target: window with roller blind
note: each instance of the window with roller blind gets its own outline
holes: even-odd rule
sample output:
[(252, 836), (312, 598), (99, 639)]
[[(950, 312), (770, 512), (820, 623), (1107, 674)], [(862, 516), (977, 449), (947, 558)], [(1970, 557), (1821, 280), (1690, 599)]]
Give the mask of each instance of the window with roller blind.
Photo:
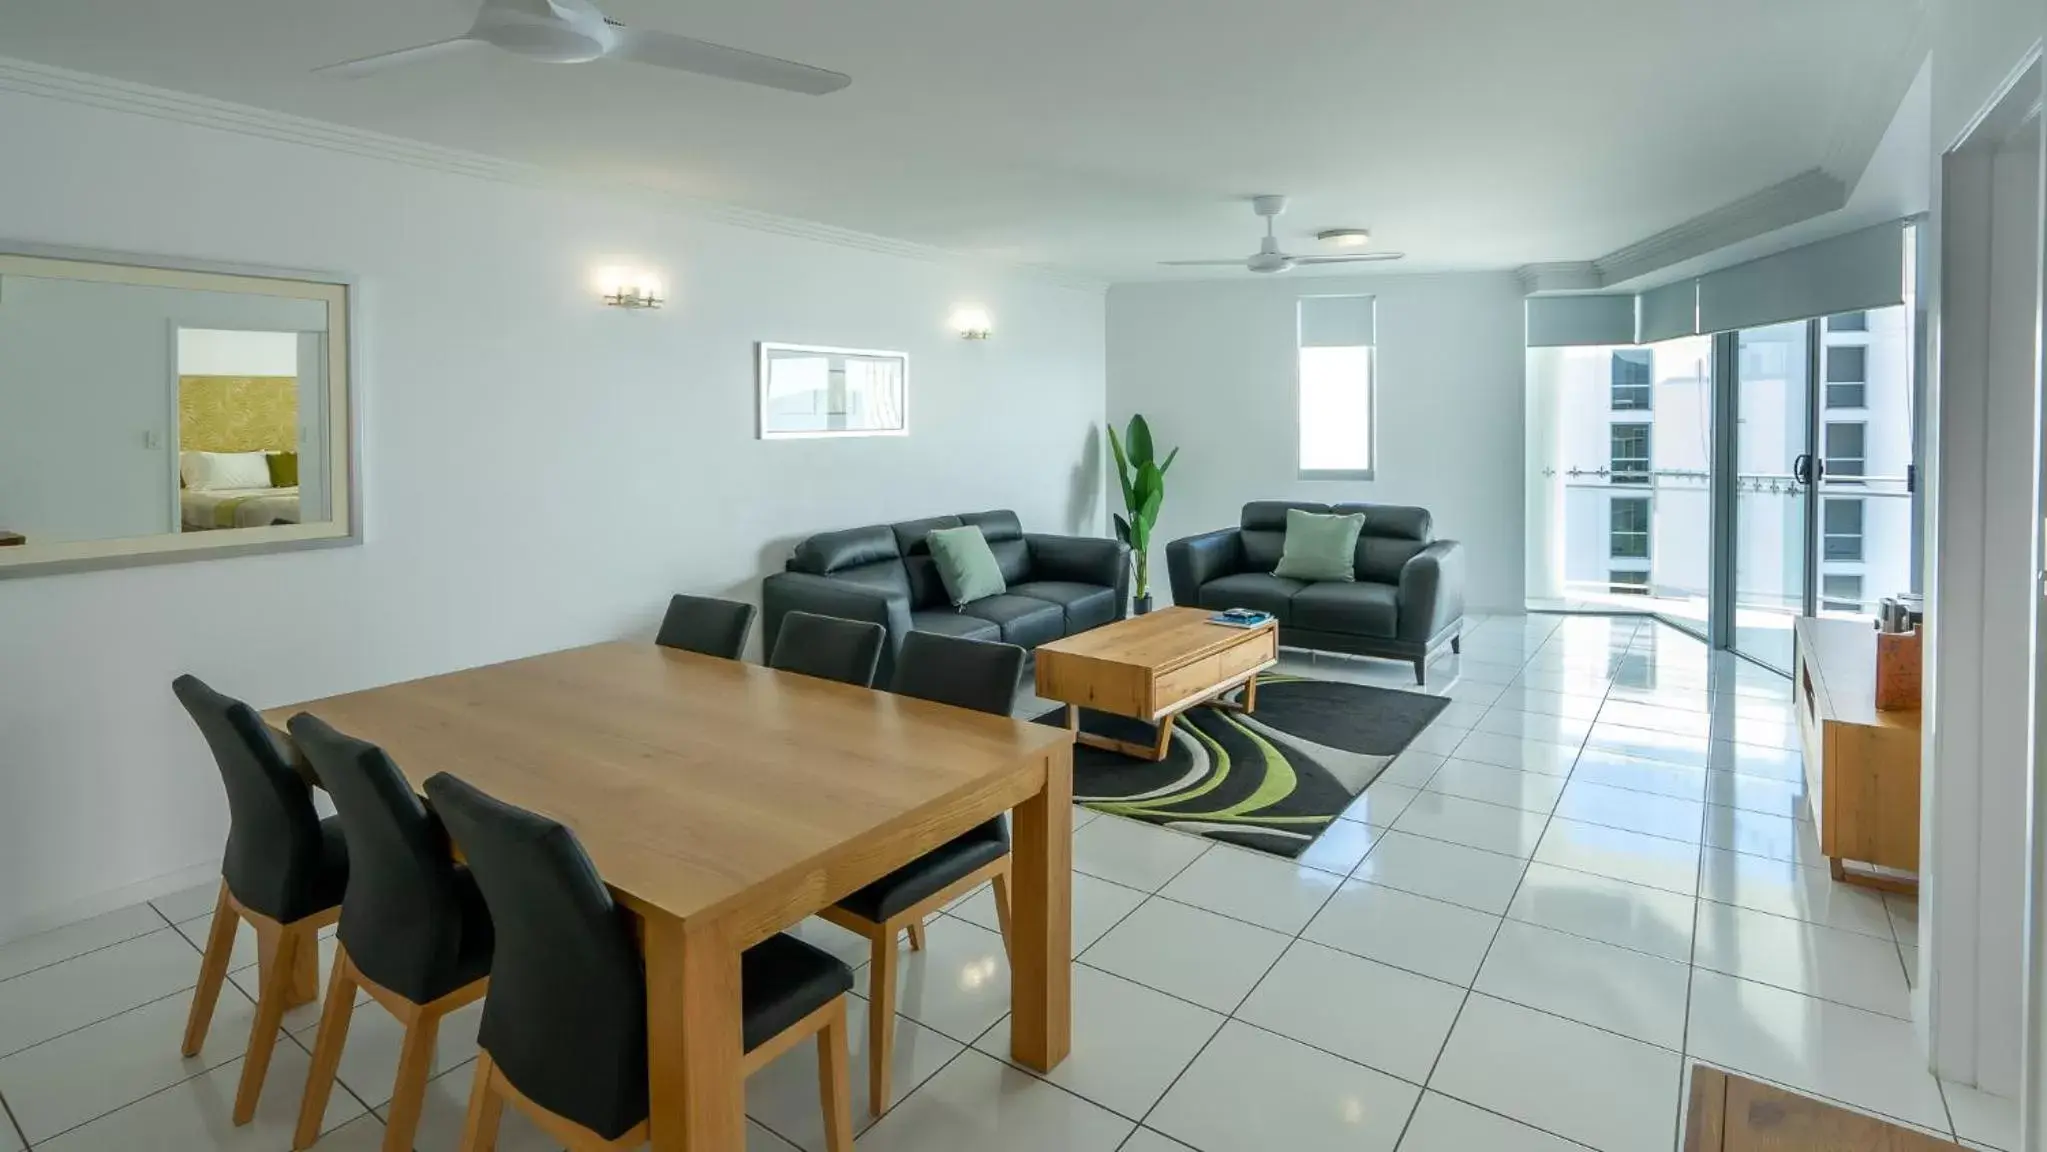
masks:
[(1298, 476), (1302, 479), (1372, 479), (1376, 461), (1375, 300), (1368, 296), (1314, 296), (1301, 298), (1297, 305)]

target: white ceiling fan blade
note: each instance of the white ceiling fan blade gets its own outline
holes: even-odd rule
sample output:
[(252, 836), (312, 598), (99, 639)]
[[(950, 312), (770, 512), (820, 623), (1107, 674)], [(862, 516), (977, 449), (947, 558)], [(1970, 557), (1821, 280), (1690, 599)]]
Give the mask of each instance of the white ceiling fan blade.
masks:
[(351, 79), (366, 76), (392, 68), (431, 60), (482, 42), (469, 37), (463, 36), (342, 62), (315, 69), (315, 73)]
[(610, 54), (619, 59), (702, 74), (809, 95), (824, 95), (843, 89), (851, 83), (851, 78), (844, 74), (671, 33), (632, 29), (613, 25), (619, 35), (619, 46)]
[(1241, 258), (1235, 259), (1199, 260), (1176, 260), (1159, 262), (1163, 266), (1244, 266), (1247, 262)]
[(1397, 252), (1381, 252), (1360, 254), (1325, 256), (1307, 256), (1293, 257), (1294, 263), (1303, 265), (1387, 261), (1403, 259), (1405, 254)]

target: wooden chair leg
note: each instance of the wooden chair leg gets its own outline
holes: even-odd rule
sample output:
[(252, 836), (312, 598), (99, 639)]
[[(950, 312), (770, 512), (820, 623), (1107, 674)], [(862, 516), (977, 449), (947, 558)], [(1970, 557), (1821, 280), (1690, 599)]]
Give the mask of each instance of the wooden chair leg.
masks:
[(241, 921), (232, 906), (225, 880), (221, 884), (206, 947), (182, 1045), (182, 1054), (187, 1057), (196, 1056), (203, 1047), (222, 986), (227, 976), (235, 937)]
[(480, 1051), (475, 1063), (476, 1069), (463, 1130), (457, 1152), (495, 1152), (497, 1138), (504, 1100), (493, 1091), (494, 1063), (488, 1051)]
[(356, 994), (353, 968), (344, 949), (338, 949), (332, 969), (292, 1146), (295, 1152), (302, 1152), (318, 1139), (349, 1031)]
[(850, 1081), (845, 999), (841, 996), (835, 1003), (832, 1014), (825, 1025), (817, 1034), (821, 1104), (828, 1152), (853, 1152), (854, 1143), (850, 1107)]
[(894, 1007), (896, 996), (896, 931), (891, 925), (875, 935), (871, 954), (869, 992), (870, 1112), (878, 1116), (887, 1108), (890, 1098), (890, 1075), (894, 1029)]
[(1009, 873), (1005, 870), (994, 875), (991, 881), (999, 928), (1006, 952), (1009, 950), (1011, 937), (1011, 905), (1009, 889)]
[(428, 1081), (431, 1074), (440, 1020), (440, 1014), (423, 1012), (407, 1023), (399, 1061), (394, 1095), (388, 1109), (383, 1152), (410, 1152), (416, 1134)]
[(314, 946), (312, 933), (273, 929), (265, 933), (259, 924), (259, 936), (272, 936), (269, 963), (258, 970), (261, 986), (256, 1013), (233, 1112), (233, 1123), (237, 1126), (245, 1125), (252, 1119), (257, 1106), (293, 983), (295, 954), (300, 946)]
[(924, 922), (920, 919), (912, 922), (908, 927), (908, 934), (911, 950), (916, 951), (922, 951), (925, 946), (925, 927)]

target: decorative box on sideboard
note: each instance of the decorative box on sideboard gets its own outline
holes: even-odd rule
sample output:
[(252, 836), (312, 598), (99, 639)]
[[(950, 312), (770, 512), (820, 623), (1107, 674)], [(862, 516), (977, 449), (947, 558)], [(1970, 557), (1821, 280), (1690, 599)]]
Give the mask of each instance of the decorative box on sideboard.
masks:
[(1803, 618), (1795, 621), (1796, 663), (1794, 684), (1810, 802), (1822, 849), (1835, 879), (1898, 891), (1914, 892), (1919, 865), (1921, 716), (1917, 709), (1879, 710), (1876, 705), (1878, 635), (1866, 622)]

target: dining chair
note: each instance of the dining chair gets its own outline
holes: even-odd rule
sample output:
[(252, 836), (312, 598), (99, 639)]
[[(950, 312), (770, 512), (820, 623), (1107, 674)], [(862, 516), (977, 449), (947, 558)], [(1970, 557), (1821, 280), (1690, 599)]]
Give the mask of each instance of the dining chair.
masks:
[(657, 645), (735, 660), (740, 658), (756, 617), (756, 608), (751, 604), (720, 599), (679, 594), (672, 597), (656, 639)]
[[(990, 881), (1005, 950), (1010, 940), (1009, 834), (999, 815), (865, 887), (819, 913), (822, 918), (868, 938), (871, 951), (869, 994), (870, 1110), (879, 1115), (888, 1102), (896, 989), (897, 939), (907, 929), (913, 950), (923, 950), (925, 919), (959, 895)], [(1006, 716), (1013, 708), (1026, 653), (1015, 645), (912, 631), (905, 638), (891, 686), (893, 693)]]
[[(635, 1147), (647, 1140), (648, 1082), (645, 978), (631, 915), (618, 906), (574, 833), (561, 824), (498, 800), (458, 778), (442, 772), (425, 781), (425, 792), (470, 864), (496, 925), (496, 950), (479, 1035), (479, 1052), (461, 1144), (462, 1152), (492, 1152), (504, 1104), (509, 1102), (570, 1151)], [(808, 1037), (816, 1036), (821, 1092), (828, 1152), (852, 1152), (845, 995), (853, 985), (848, 966), (800, 940), (779, 933), (743, 952), (741, 960), (742, 1075), (750, 1074)]]
[(887, 631), (878, 624), (796, 611), (784, 615), (767, 663), (772, 668), (871, 688)]
[(248, 1124), (256, 1109), (286, 1009), (317, 996), (318, 931), (339, 918), (350, 862), (338, 819), (320, 820), (313, 805), (310, 784), (293, 766), (285, 750), (252, 708), (187, 674), (174, 679), (172, 690), (194, 720), (211, 751), (227, 793), (230, 818), (220, 886), (182, 1046), (185, 1057), (196, 1056), (204, 1045), (242, 920), (253, 926), (258, 942), (259, 996), (232, 1115), (234, 1125)]
[(384, 1152), (405, 1152), (413, 1147), (442, 1018), (486, 994), (493, 950), (492, 921), (470, 870), (454, 861), (445, 828), (420, 800), (394, 761), (379, 747), (344, 734), (304, 712), (288, 721), (289, 732), (333, 801), (350, 848), (351, 867), (340, 916), (337, 946), (293, 1144), (299, 1151), (317, 1141), (349, 1031), (359, 988), (403, 1024), (394, 1093), (385, 1115)]

